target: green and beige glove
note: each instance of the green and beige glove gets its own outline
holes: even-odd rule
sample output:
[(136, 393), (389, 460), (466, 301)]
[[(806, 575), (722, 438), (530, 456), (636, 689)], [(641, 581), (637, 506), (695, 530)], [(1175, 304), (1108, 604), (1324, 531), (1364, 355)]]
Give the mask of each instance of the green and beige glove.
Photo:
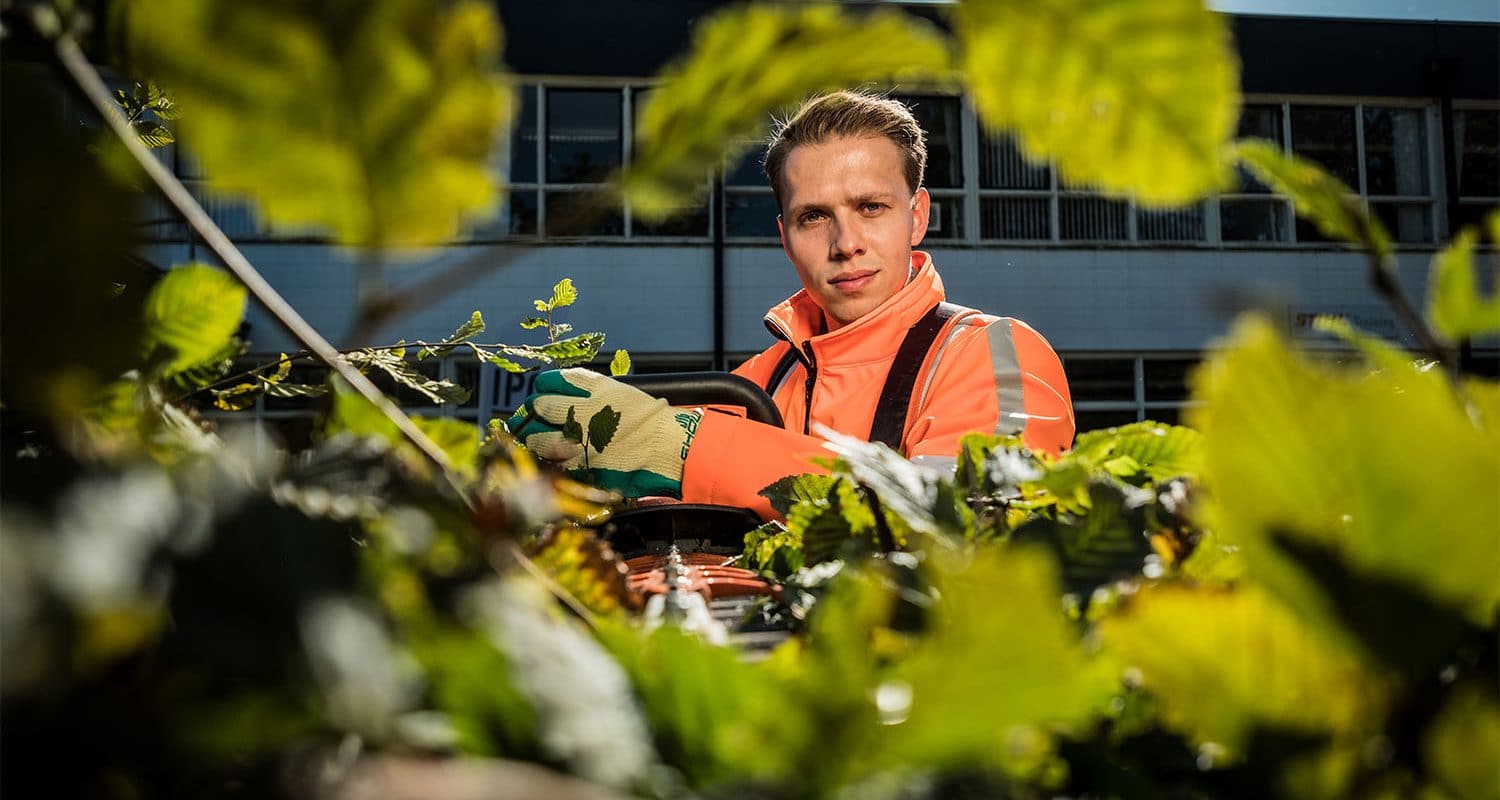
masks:
[(581, 368), (544, 372), (535, 379), (534, 392), (507, 422), (507, 427), (537, 458), (556, 463), (575, 476), (630, 497), (655, 496), (680, 497), (684, 463), (701, 417), (700, 412), (677, 408), (611, 378)]

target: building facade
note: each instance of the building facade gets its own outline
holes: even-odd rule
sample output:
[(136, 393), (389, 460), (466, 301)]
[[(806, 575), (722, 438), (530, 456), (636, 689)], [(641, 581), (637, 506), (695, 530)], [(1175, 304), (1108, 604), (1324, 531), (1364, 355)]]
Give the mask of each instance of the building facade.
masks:
[[(721, 2), (578, 2), (564, 15), (551, 6), (501, 1), (509, 65), (520, 81), (521, 114), (496, 167), (511, 189), (498, 215), (449, 246), (388, 261), (383, 276), (392, 285), (410, 285), (461, 263), (489, 267), (463, 289), (431, 300), (366, 341), (352, 341), (360, 258), (318, 240), (282, 235), (258, 221), (248, 207), (202, 195), (210, 210), (273, 284), (336, 344), (344, 347), (444, 336), (477, 308), (490, 325), (484, 341), (536, 341), (516, 325), (560, 277), (572, 277), (582, 296), (566, 317), (580, 329), (606, 331), (607, 348), (629, 348), (639, 371), (731, 367), (771, 343), (760, 320), (765, 310), (799, 288), (776, 237), (774, 202), (755, 153), (705, 179), (705, 202), (678, 219), (654, 226), (634, 217), (628, 207), (576, 227), (574, 214), (630, 156), (632, 122), (652, 88), (651, 75), (688, 46), (693, 24)], [(1317, 314), (1342, 314), (1362, 328), (1411, 345), (1410, 339), (1369, 284), (1366, 258), (1326, 239), (1293, 215), (1289, 202), (1245, 176), (1239, 188), (1181, 210), (1151, 210), (1062, 182), (1050, 165), (1027, 163), (1010, 140), (984, 131), (968, 99), (892, 88), (910, 102), (929, 134), (928, 184), (934, 208), (926, 241), (954, 301), (1027, 320), (1064, 356), (1082, 430), (1141, 419), (1175, 422), (1188, 395), (1184, 375), (1244, 307), (1263, 307), (1317, 347), (1309, 321)], [(1451, 233), (1500, 201), (1500, 25), (1234, 16), (1245, 101), (1239, 135), (1265, 138), (1324, 165), (1366, 199), (1397, 240), (1400, 283), (1421, 303), (1430, 260)], [(504, 413), (526, 396), (527, 379), (458, 358), (429, 367), (474, 389), (469, 405), (440, 411), (482, 421)], [(152, 259), (164, 264), (208, 256), (176, 223), (155, 226)], [(263, 311), (252, 309), (249, 329), (256, 354), (295, 349)], [(312, 414), (305, 402), (266, 398), (256, 411), (293, 431)], [(1476, 342), (1468, 362), (1477, 372), (1496, 373), (1497, 342)], [(199, 178), (180, 156), (177, 169), (192, 185)]]

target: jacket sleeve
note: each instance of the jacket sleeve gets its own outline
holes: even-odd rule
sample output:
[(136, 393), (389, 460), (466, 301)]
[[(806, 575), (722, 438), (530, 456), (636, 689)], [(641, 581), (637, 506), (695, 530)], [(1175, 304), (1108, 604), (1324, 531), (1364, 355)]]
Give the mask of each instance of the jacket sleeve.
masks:
[(823, 439), (725, 414), (709, 412), (704, 414), (685, 461), (682, 485), (683, 502), (736, 506), (750, 509), (767, 520), (778, 516), (759, 491), (780, 478), (807, 473), (827, 473), (826, 469), (813, 463), (812, 458), (832, 456)]
[(971, 432), (1020, 434), (1028, 447), (1057, 454), (1071, 447), (1075, 425), (1069, 389), (1059, 357), (1040, 334), (1020, 320), (1001, 318), (965, 329), (941, 354), (927, 390), (912, 399), (921, 406), (910, 411), (904, 450), (908, 456), (946, 462), (956, 457), (959, 439)]

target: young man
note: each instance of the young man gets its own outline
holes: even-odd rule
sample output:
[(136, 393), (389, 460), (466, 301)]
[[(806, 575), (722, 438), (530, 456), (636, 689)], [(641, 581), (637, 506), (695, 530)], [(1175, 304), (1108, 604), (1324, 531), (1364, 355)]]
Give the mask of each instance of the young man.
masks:
[(768, 518), (773, 512), (758, 491), (781, 477), (815, 470), (809, 459), (826, 452), (813, 423), (856, 437), (887, 442), (916, 462), (951, 468), (960, 438), (969, 432), (1019, 433), (1031, 448), (1056, 452), (1069, 448), (1075, 430), (1070, 395), (1060, 361), (1046, 341), (1025, 323), (945, 304), (942, 284), (928, 253), (914, 250), (927, 231), (930, 200), (922, 181), (926, 158), (925, 136), (907, 108), (899, 102), (852, 91), (812, 99), (774, 133), (764, 164), (779, 206), (782, 244), (804, 288), (766, 314), (766, 325), (778, 342), (734, 371), (770, 391), (786, 422), (783, 430), (724, 414), (673, 409), (611, 379), (581, 369), (544, 373), (522, 409), (534, 417), (517, 434), (536, 455), (574, 469), (583, 467), (582, 450), (559, 433), (571, 406), (582, 423), (606, 404), (621, 414), (619, 429), (605, 452), (590, 453), (589, 470), (594, 483), (632, 495), (670, 494), (691, 502), (749, 507)]

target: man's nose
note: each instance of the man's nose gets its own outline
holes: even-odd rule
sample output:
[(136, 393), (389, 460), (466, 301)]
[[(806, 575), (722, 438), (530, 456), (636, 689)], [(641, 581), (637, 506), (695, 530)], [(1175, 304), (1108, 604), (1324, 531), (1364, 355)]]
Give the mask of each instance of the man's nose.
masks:
[(832, 237), (830, 255), (833, 260), (845, 260), (865, 253), (864, 238), (857, 224), (853, 224), (843, 221), (837, 221), (832, 227)]

